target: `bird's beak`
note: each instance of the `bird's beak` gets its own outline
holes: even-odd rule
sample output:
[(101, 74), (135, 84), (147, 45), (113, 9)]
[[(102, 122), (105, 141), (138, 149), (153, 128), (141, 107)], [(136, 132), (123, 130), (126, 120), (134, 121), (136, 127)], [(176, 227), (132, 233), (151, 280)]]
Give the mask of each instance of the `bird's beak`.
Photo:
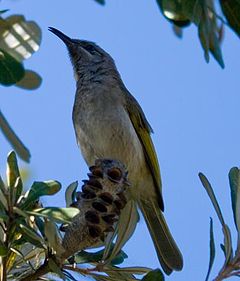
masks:
[(58, 37), (65, 43), (68, 48), (73, 42), (73, 40), (69, 37), (57, 29), (52, 27), (49, 27), (48, 30), (55, 34)]

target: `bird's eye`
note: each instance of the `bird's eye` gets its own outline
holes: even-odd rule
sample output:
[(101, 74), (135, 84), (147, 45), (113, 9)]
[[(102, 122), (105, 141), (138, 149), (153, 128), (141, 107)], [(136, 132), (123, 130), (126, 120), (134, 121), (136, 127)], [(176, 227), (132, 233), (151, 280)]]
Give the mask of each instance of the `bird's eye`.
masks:
[(91, 54), (95, 54), (96, 52), (95, 48), (91, 45), (88, 45), (83, 48)]

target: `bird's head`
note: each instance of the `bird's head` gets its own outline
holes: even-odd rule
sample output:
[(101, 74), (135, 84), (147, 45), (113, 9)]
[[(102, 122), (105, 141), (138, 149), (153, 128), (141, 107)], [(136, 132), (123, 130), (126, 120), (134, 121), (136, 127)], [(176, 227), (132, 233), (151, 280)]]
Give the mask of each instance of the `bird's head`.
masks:
[(102, 69), (104, 66), (109, 69), (110, 68), (115, 69), (115, 65), (113, 60), (110, 55), (97, 45), (93, 42), (88, 41), (84, 40), (73, 39), (69, 37), (57, 29), (49, 26), (49, 30), (62, 40), (65, 44), (67, 48), (76, 74), (78, 74), (81, 72), (86, 72), (86, 70), (93, 70), (101, 65)]

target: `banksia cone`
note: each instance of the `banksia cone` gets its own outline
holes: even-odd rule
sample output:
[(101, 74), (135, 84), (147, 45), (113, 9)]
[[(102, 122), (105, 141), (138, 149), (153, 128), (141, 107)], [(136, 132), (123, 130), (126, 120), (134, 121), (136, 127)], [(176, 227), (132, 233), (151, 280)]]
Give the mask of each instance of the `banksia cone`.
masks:
[(118, 221), (121, 211), (127, 203), (127, 200), (125, 194), (126, 189), (129, 185), (127, 181), (127, 174), (126, 169), (122, 163), (116, 160), (100, 159), (95, 161), (95, 165), (89, 168), (90, 172), (88, 175), (89, 179), (83, 181), (82, 191), (77, 193), (76, 200), (72, 205), (80, 210), (79, 214), (73, 218), (72, 223), (66, 227), (62, 245), (65, 250), (61, 258), (65, 259), (77, 252), (88, 247), (96, 245), (105, 239), (108, 233), (114, 231), (114, 223)]

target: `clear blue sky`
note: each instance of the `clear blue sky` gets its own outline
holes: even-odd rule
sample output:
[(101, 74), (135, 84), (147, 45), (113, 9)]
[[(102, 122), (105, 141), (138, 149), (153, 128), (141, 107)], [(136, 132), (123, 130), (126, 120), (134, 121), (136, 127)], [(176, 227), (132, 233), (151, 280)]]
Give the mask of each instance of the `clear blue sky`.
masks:
[[(72, 69), (67, 52), (63, 44), (47, 30), (48, 26), (56, 27), (72, 37), (95, 41), (112, 55), (127, 87), (140, 103), (154, 130), (153, 138), (159, 159), (163, 183), (163, 192), (166, 208), (165, 215), (173, 234), (183, 253), (185, 265), (182, 272), (173, 274), (167, 279), (172, 281), (203, 280), (207, 271), (209, 251), (209, 217), (213, 215), (217, 249), (217, 257), (214, 269), (215, 274), (223, 263), (223, 256), (219, 246), (222, 241), (221, 229), (209, 200), (198, 178), (199, 170), (207, 175), (213, 186), (228, 224), (234, 231), (227, 174), (231, 166), (239, 166), (240, 158), (240, 141), (239, 118), (240, 112), (239, 73), (240, 67), (239, 54), (240, 48), (239, 39), (230, 30), (226, 29), (223, 45), (223, 54), (226, 67), (223, 71), (211, 57), (210, 64), (206, 64), (197, 36), (196, 28), (192, 26), (185, 30), (183, 41), (176, 38), (173, 33), (170, 24), (162, 17), (155, 1), (121, 0), (106, 0), (107, 4), (104, 8), (92, 0), (72, 1), (38, 1), (1, 1), (1, 9), (10, 8), (10, 14), (24, 14), (27, 19), (36, 21), (42, 29), (43, 37), (41, 48), (32, 58), (25, 62), (25, 66), (38, 72), (43, 78), (43, 84), (38, 90), (30, 92), (13, 87), (7, 88), (1, 87), (1, 109), (20, 137), (30, 149), (32, 156), (30, 165), (21, 162), (22, 166), (30, 169), (35, 180), (58, 179), (63, 185), (62, 192), (54, 197), (44, 199), (45, 205), (64, 206), (64, 189), (71, 182), (85, 178), (87, 169), (76, 143), (71, 117), (75, 86)], [(134, 236), (125, 248), (129, 256), (126, 265), (142, 265), (154, 268), (159, 266), (151, 241), (143, 220), (141, 220)], [(1, 134), (0, 166), (3, 173), (7, 153), (11, 148)]]

